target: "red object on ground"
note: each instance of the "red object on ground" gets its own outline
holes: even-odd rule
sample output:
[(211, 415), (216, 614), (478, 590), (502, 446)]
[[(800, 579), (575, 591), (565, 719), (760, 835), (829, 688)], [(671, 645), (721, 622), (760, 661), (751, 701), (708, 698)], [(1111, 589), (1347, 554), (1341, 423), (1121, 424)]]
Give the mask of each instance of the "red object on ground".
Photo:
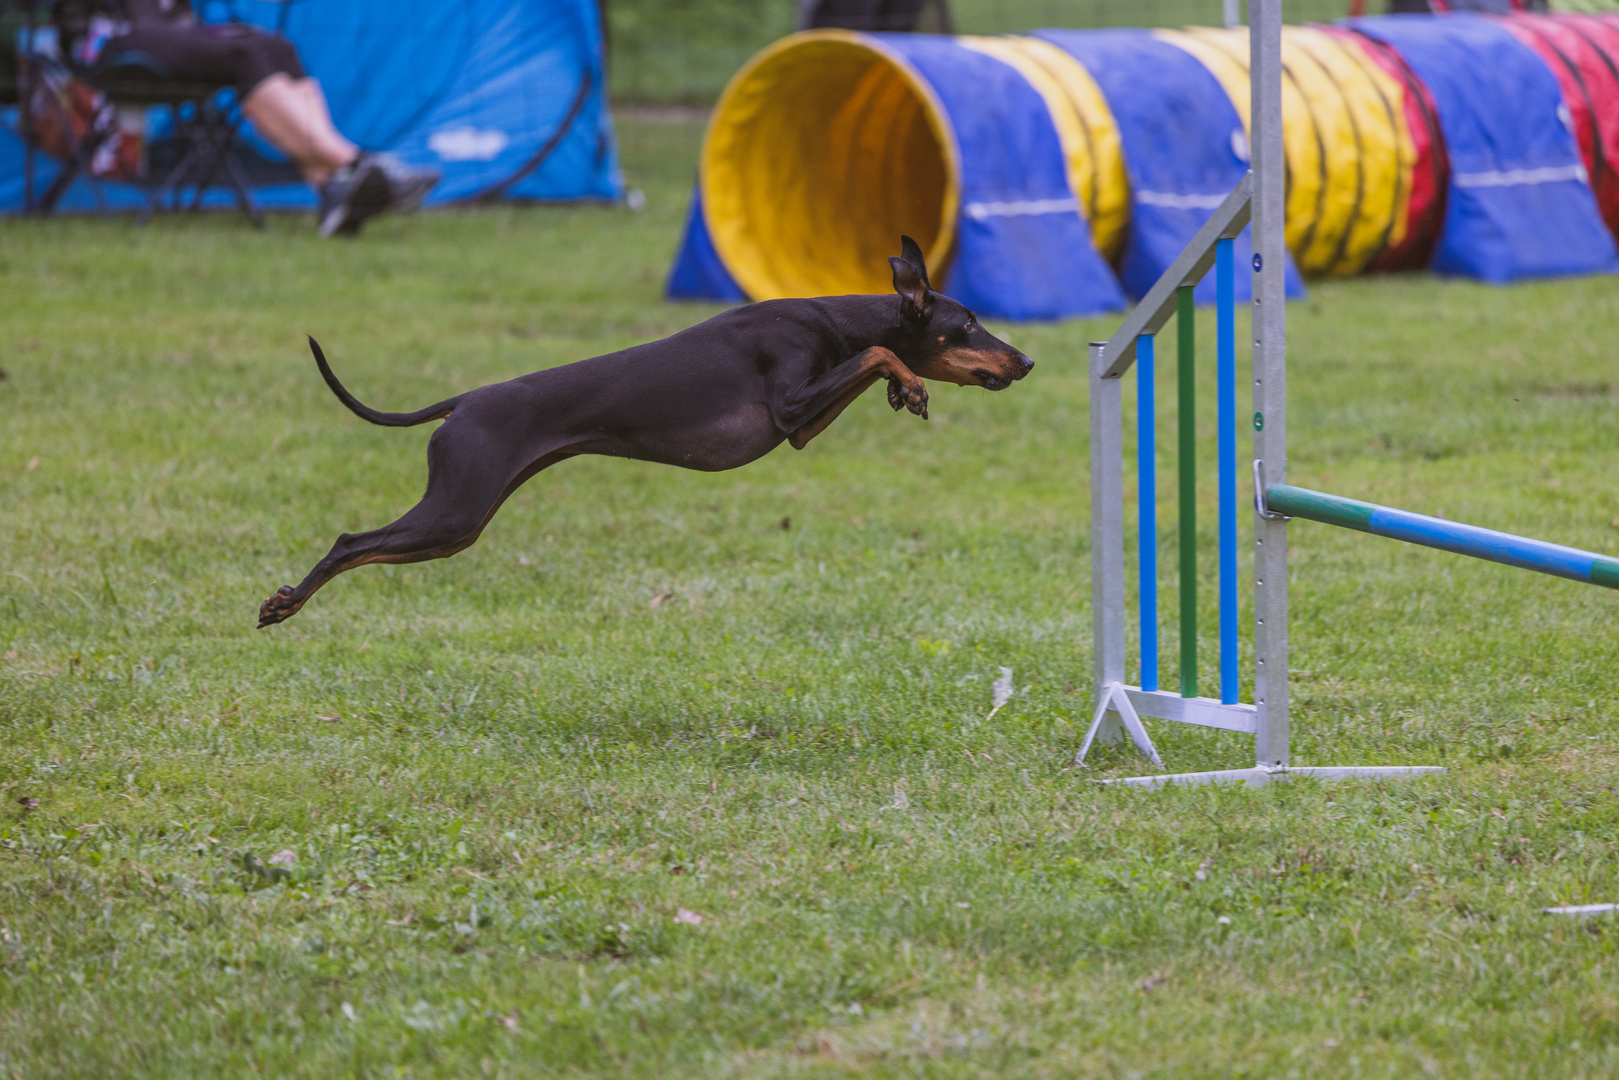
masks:
[(1601, 212), (1609, 229), (1619, 235), (1619, 24), (1587, 16), (1551, 16), (1525, 14), (1497, 18), (1505, 28), (1542, 58), (1559, 81), (1569, 121)]
[(1360, 49), (1368, 58), (1403, 87), (1405, 123), (1416, 153), (1411, 179), (1412, 188), (1407, 205), (1405, 234), (1400, 243), (1390, 246), (1366, 268), (1371, 272), (1425, 268), (1430, 259), (1443, 221), (1448, 173), (1448, 158), (1435, 104), (1425, 85), (1391, 46), (1346, 27), (1324, 25), (1319, 28)]

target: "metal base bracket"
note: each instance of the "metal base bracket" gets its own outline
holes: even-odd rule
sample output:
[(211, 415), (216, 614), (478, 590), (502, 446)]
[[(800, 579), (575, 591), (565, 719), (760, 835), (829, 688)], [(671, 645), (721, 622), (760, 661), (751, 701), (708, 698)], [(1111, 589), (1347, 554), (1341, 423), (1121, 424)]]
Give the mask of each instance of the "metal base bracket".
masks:
[[(1120, 723), (1131, 738), (1139, 753), (1153, 764), (1163, 768), (1163, 763), (1144, 727), (1124, 684), (1115, 682), (1108, 685), (1102, 695), (1093, 719), (1075, 759), (1075, 764), (1082, 764), (1093, 742), (1099, 735), (1105, 743), (1116, 743), (1121, 739)], [(1119, 718), (1110, 721), (1110, 714)]]
[(1107, 779), (1098, 782), (1105, 785), (1118, 785), (1156, 789), (1168, 786), (1192, 786), (1216, 783), (1229, 783), (1259, 786), (1299, 776), (1329, 782), (1356, 779), (1395, 779), (1425, 774), (1444, 773), (1445, 767), (1428, 766), (1297, 767), (1274, 768), (1261, 765), (1252, 768)]

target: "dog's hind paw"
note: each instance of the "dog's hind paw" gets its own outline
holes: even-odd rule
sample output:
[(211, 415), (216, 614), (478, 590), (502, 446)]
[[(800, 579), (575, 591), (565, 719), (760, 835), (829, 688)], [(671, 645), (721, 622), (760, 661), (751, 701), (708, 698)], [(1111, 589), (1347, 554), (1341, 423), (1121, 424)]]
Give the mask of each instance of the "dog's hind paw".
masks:
[(303, 604), (292, 599), (295, 589), (291, 586), (283, 586), (261, 604), (256, 628), (263, 628), (280, 623), (295, 614)]

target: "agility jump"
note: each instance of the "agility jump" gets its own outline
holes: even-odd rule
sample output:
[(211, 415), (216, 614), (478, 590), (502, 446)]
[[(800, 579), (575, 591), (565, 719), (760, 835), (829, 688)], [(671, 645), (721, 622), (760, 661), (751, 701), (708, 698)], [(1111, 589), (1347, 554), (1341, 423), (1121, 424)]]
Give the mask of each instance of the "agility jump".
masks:
[[(1076, 757), (1082, 762), (1096, 738), (1115, 743), (1127, 735), (1147, 760), (1164, 764), (1140, 720), (1143, 716), (1254, 735), (1257, 765), (1250, 769), (1133, 777), (1110, 782), (1148, 786), (1219, 781), (1261, 783), (1292, 773), (1327, 779), (1395, 776), (1442, 770), (1419, 766), (1292, 767), (1289, 760), (1287, 582), (1287, 521), (1306, 519), (1619, 590), (1619, 559), (1286, 484), (1286, 355), (1283, 259), (1285, 249), (1280, 0), (1254, 0), (1251, 6), (1253, 166), (1108, 341), (1091, 344), (1090, 407), (1095, 714)], [(1215, 271), (1216, 319), (1219, 661), (1218, 697), (1200, 695), (1197, 663), (1196, 510), (1193, 290), (1211, 268)], [(1156, 335), (1176, 315), (1179, 468), (1180, 682), (1178, 693), (1158, 687), (1158, 647), (1155, 393)], [(1252, 221), (1254, 572), (1254, 701), (1241, 702), (1238, 630), (1236, 392), (1235, 355), (1236, 239)], [(1125, 522), (1122, 381), (1133, 364), (1138, 379), (1137, 439), (1140, 684), (1125, 682)]]

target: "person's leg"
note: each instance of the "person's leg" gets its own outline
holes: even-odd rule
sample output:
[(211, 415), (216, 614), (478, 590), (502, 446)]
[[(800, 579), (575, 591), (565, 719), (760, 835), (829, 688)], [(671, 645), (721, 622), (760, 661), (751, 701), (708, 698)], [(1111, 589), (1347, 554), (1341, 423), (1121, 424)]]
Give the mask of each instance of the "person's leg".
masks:
[(317, 185), (324, 183), (335, 170), (355, 160), (359, 153), (358, 148), (334, 127), (317, 84), (310, 78), (295, 79), (279, 71), (260, 82), (242, 102), (243, 112), (260, 134), (294, 160), (308, 181)]
[(364, 154), (335, 128), (319, 85), (307, 75), (294, 46), (283, 38), (237, 24), (137, 24), (127, 34), (107, 44), (105, 56), (118, 51), (140, 52), (157, 60), (165, 76), (178, 80), (233, 85), (239, 90), (243, 112), (258, 133), (290, 157), (319, 194), (318, 218), (322, 235), (353, 235), (365, 219), (386, 210), (412, 210), (440, 176), (435, 170), (411, 168), (384, 154)]
[(137, 23), (127, 34), (108, 42), (103, 56), (134, 52), (152, 58), (164, 76), (181, 81), (235, 85), (241, 95), (242, 109), (257, 131), (296, 162), (306, 179), (317, 186), (326, 181), (335, 170), (354, 161), (360, 151), (335, 128), (318, 89), (306, 74), (294, 46), (284, 39), (252, 28), (229, 24), (219, 25)]
[(330, 113), (327, 101), (320, 83), (314, 77), (308, 77), (296, 81), (295, 85), (308, 100), (308, 106), (314, 114), (319, 116), (324, 124), (335, 129)]

